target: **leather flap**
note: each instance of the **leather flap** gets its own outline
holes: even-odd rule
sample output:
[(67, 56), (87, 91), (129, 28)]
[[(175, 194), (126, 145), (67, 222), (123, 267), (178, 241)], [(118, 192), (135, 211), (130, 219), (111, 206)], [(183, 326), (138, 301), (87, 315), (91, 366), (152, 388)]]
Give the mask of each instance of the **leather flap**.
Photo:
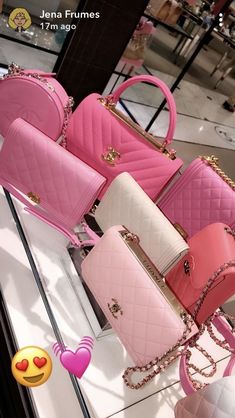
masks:
[[(216, 223), (208, 226), (193, 236), (189, 241), (190, 252), (183, 258), (184, 269), (187, 268), (185, 262), (189, 263), (190, 274), (188, 276), (194, 289), (202, 289), (206, 284), (208, 280), (217, 269), (223, 264), (235, 258), (235, 240), (233, 236), (226, 231), (227, 225), (220, 223)], [(182, 270), (182, 263), (181, 268)]]

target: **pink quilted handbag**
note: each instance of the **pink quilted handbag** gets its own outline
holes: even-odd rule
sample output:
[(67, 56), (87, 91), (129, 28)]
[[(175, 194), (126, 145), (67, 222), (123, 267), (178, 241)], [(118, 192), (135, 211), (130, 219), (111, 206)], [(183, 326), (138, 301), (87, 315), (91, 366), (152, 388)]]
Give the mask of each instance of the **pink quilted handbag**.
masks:
[(185, 343), (190, 337), (197, 333), (197, 327), (188, 313), (178, 301), (165, 283), (162, 276), (141, 248), (138, 237), (122, 226), (113, 226), (107, 230), (83, 261), (81, 266), (82, 270), (82, 276), (130, 355), (137, 366), (128, 368), (124, 374), (124, 380), (127, 386), (134, 389), (139, 388), (161, 371), (158, 367), (149, 375), (136, 384), (130, 383), (129, 375), (134, 371), (148, 371), (155, 366), (168, 355), (168, 365), (176, 359), (178, 355), (170, 357), (180, 345)]
[(217, 381), (212, 383), (199, 391), (178, 401), (175, 408), (175, 418), (235, 418), (235, 376), (221, 378)]
[[(56, 143), (48, 140), (48, 137), (27, 122), (21, 119), (16, 119), (11, 125), (8, 131), (0, 153), (0, 184), (25, 204), (29, 212), (37, 216), (66, 235), (74, 245), (80, 245), (79, 239), (72, 229), (82, 220), (84, 214), (88, 212), (92, 206), (99, 192), (100, 188), (104, 185), (105, 181), (104, 177), (68, 152)], [(26, 197), (32, 200), (37, 205), (33, 205)]]
[[(207, 284), (210, 277), (223, 265), (235, 259), (235, 232), (222, 223), (216, 223), (206, 227), (201, 231), (196, 234), (188, 241), (189, 247), (189, 252), (166, 276), (167, 283), (188, 311), (193, 314), (196, 303), (203, 289)], [(235, 293), (235, 267), (228, 265), (226, 269), (221, 271), (212, 287), (208, 293), (202, 306), (195, 319), (197, 324), (201, 324), (218, 308), (229, 298)]]
[[(67, 138), (67, 149), (97, 170), (108, 179), (106, 185), (102, 190), (99, 196), (101, 198), (107, 187), (116, 176), (122, 172), (129, 172), (132, 176), (149, 196), (154, 201), (160, 192), (177, 172), (183, 164), (181, 160), (175, 156), (174, 150), (167, 150), (166, 145), (170, 144), (173, 138), (176, 120), (176, 109), (173, 97), (168, 87), (161, 80), (152, 76), (142, 75), (133, 77), (119, 86), (113, 94), (107, 97), (103, 97), (94, 93), (85, 98), (77, 108), (70, 119)], [(115, 108), (120, 96), (126, 88), (140, 82), (147, 82), (159, 87), (166, 97), (169, 109), (169, 115), (170, 119), (169, 128), (165, 139), (163, 143), (159, 143), (156, 138), (146, 132), (138, 125), (133, 122)]]
[(0, 81), (0, 133), (4, 138), (11, 123), (17, 118), (21, 118), (28, 122), (40, 130), (53, 140), (57, 140), (61, 135), (65, 136), (68, 122), (71, 112), (71, 108), (73, 104), (72, 98), (68, 96), (63, 88), (57, 80), (52, 76), (56, 75), (52, 73), (45, 73), (39, 70), (23, 70), (15, 64), (11, 64), (6, 75)]
[(235, 183), (227, 177), (218, 166), (218, 159), (213, 156), (209, 157), (200, 157), (194, 160), (183, 173), (179, 179), (169, 190), (158, 203), (159, 207), (172, 223), (179, 223), (188, 234), (189, 238), (206, 226), (216, 222), (222, 222), (233, 228), (235, 227)]

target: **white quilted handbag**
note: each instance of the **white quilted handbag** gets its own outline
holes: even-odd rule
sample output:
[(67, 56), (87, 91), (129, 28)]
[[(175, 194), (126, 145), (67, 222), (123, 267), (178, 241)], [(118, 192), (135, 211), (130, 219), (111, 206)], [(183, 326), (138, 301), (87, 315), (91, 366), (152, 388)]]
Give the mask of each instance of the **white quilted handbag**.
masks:
[(130, 174), (125, 172), (117, 176), (110, 185), (95, 211), (95, 218), (97, 223), (104, 232), (112, 226), (118, 225), (122, 225), (135, 234), (139, 236), (144, 251), (162, 274), (166, 274), (188, 251), (189, 247), (185, 240), (143, 190)]
[(235, 376), (227, 376), (229, 377), (224, 377), (200, 390), (182, 399), (176, 404), (175, 411), (175, 417), (178, 418), (235, 418)]

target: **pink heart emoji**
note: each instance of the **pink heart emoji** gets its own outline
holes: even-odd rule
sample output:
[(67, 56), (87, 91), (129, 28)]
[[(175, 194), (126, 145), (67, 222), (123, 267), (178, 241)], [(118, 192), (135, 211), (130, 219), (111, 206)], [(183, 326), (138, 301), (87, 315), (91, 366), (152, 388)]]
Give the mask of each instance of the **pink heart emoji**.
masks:
[(77, 349), (75, 353), (73, 351), (69, 350), (65, 350), (60, 356), (60, 361), (64, 368), (74, 375), (80, 379), (86, 370), (89, 364), (91, 359), (91, 355), (90, 351), (86, 348), (82, 347)]

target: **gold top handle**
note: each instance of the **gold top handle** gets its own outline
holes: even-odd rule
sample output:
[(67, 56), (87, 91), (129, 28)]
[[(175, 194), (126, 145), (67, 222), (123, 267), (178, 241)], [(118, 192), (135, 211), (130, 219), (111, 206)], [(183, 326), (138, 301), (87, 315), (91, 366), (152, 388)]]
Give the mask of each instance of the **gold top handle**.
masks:
[(210, 156), (199, 156), (200, 159), (210, 165), (213, 170), (230, 186), (232, 190), (235, 190), (235, 182), (229, 177), (219, 168), (218, 164), (219, 160), (216, 156), (212, 155)]
[(168, 150), (166, 147), (166, 141), (161, 142), (157, 140), (157, 138), (151, 134), (147, 132), (139, 125), (126, 116), (116, 108), (116, 103), (112, 101), (112, 96), (108, 96), (103, 98), (98, 98), (98, 101), (117, 118), (120, 120), (136, 132), (152, 145), (159, 151), (165, 155), (170, 159), (172, 160), (176, 159), (176, 154), (175, 150)]

